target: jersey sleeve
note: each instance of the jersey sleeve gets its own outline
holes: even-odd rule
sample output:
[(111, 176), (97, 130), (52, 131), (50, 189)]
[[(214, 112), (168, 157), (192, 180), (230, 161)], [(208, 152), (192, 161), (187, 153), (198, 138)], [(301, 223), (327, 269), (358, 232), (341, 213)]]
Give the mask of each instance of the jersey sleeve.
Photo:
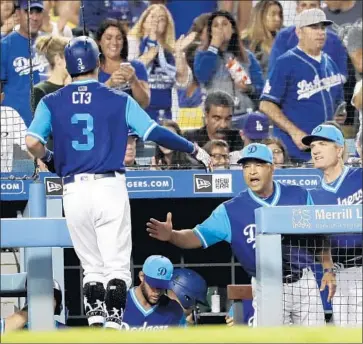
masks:
[(196, 226), (193, 231), (197, 236), (201, 242), (203, 247), (206, 248), (215, 244), (222, 241), (226, 241), (231, 244), (231, 227), (228, 215), (223, 203), (212, 212), (211, 216), (207, 219), (201, 224)]
[(130, 62), (134, 69), (135, 69), (135, 73), (137, 77), (139, 80), (148, 82), (148, 76), (147, 71), (145, 66), (142, 62), (135, 60)]
[(312, 196), (308, 190), (307, 192), (307, 196), (306, 205), (314, 205), (313, 197)]
[[(289, 70), (287, 64), (289, 61), (285, 56), (276, 60), (276, 64), (271, 70), (268, 75), (260, 100), (270, 101), (280, 105), (285, 95), (288, 82), (288, 76)], [(289, 62), (292, 63), (293, 61)]]
[(42, 144), (46, 144), (46, 143), (51, 131), (51, 114), (49, 109), (45, 102), (41, 100), (38, 105), (35, 112), (34, 118), (27, 132), (26, 136), (32, 136), (38, 139)]
[(134, 99), (129, 96), (127, 101), (126, 110), (126, 121), (129, 128), (133, 129), (133, 131), (137, 133), (145, 142), (151, 132), (158, 124), (153, 120), (150, 117), (137, 103)]

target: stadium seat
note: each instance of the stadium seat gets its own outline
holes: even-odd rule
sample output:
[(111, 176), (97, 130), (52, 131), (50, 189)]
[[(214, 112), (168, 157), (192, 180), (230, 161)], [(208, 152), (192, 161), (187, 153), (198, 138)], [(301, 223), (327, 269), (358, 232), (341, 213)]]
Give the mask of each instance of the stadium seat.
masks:
[(187, 130), (200, 128), (205, 125), (204, 124), (203, 117), (204, 117), (202, 108), (180, 108), (179, 111), (177, 118), (177, 122), (182, 131)]

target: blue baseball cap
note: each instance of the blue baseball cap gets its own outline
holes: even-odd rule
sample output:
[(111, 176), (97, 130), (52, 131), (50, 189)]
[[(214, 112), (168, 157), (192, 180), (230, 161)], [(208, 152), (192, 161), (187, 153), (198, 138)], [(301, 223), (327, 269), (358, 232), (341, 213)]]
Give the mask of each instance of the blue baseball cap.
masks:
[(260, 160), (267, 163), (273, 164), (273, 154), (271, 149), (267, 146), (263, 144), (257, 143), (252, 143), (245, 147), (242, 151), (241, 155), (242, 157), (236, 162), (238, 163), (242, 163), (249, 159), (255, 159)]
[(171, 279), (172, 279), (174, 269), (173, 265), (169, 259), (163, 256), (159, 255), (153, 255), (148, 257), (144, 263), (142, 270), (145, 276), (145, 280), (147, 284), (154, 288), (161, 289), (169, 289)]
[[(44, 8), (43, 0), (30, 0), (30, 9), (35, 8), (45, 9)], [(28, 9), (28, 0), (19, 0), (19, 7), (22, 9)]]
[(311, 134), (302, 138), (302, 143), (307, 146), (311, 146), (309, 145), (314, 141), (321, 140), (334, 142), (340, 146), (344, 147), (344, 137), (341, 131), (333, 125), (320, 125), (313, 129), (313, 130)]
[(266, 139), (269, 135), (269, 121), (267, 116), (259, 112), (253, 112), (237, 117), (236, 119), (232, 119), (233, 127), (237, 129), (241, 129), (246, 137), (252, 140), (261, 140)]

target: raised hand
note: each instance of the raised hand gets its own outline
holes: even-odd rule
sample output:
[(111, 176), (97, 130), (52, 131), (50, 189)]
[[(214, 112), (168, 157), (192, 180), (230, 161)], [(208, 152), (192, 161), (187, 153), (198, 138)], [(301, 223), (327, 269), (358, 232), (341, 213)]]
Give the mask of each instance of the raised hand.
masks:
[(151, 237), (161, 241), (170, 241), (172, 234), (173, 229), (172, 218), (172, 213), (168, 212), (166, 220), (165, 222), (161, 222), (155, 219), (151, 218), (149, 223), (148, 221), (147, 223), (147, 231)]

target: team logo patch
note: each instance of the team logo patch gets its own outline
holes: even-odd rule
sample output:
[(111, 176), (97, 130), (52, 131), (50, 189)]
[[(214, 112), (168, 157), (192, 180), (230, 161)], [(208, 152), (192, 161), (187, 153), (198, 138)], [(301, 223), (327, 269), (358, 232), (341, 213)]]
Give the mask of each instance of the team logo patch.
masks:
[(195, 192), (212, 192), (212, 175), (196, 175), (194, 179)]
[(62, 196), (63, 194), (63, 186), (62, 179), (58, 177), (47, 177), (45, 178), (46, 194), (48, 196)]
[(228, 193), (232, 193), (232, 174), (206, 174), (204, 175), (194, 175), (194, 193), (212, 193), (219, 194)]
[(248, 153), (251, 154), (256, 152), (257, 150), (257, 146), (255, 145), (253, 145), (248, 148)]
[(167, 272), (167, 269), (166, 268), (160, 267), (158, 270), (158, 274), (156, 275), (161, 276), (165, 276)]

